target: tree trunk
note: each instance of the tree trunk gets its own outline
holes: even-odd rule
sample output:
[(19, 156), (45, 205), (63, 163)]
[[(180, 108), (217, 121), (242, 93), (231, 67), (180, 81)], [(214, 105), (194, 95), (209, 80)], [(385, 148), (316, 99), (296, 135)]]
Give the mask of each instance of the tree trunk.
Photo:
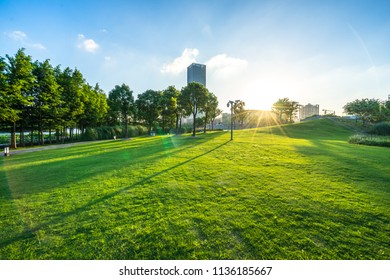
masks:
[(34, 132), (34, 128), (33, 125), (30, 129), (30, 145), (31, 147), (34, 146), (34, 136), (33, 138)]
[(178, 125), (179, 127), (179, 116), (180, 115), (176, 114), (176, 125), (175, 130), (176, 128), (176, 134), (179, 134)]
[(73, 143), (74, 141), (74, 128), (72, 128), (74, 127), (70, 128), (70, 142)]
[(126, 136), (125, 134), (126, 138), (129, 138), (128, 129), (128, 123), (127, 118), (126, 116), (125, 125), (125, 132)]
[(56, 143), (57, 145), (60, 141), (60, 131), (57, 127), (56, 129)]
[(13, 123), (13, 128), (11, 134), (11, 148), (15, 149), (17, 148), (16, 139), (16, 122)]
[(62, 144), (64, 144), (66, 135), (66, 126), (62, 129), (61, 133), (62, 135), (61, 136), (62, 140)]
[(25, 147), (24, 134), (24, 126), (25, 125), (21, 124), (20, 129), (20, 145), (21, 147)]
[(205, 114), (204, 129), (204, 133), (206, 133), (207, 125), (207, 121), (208, 117), (207, 110)]
[(195, 136), (196, 134), (196, 115), (197, 114), (193, 113), (193, 131), (192, 136)]

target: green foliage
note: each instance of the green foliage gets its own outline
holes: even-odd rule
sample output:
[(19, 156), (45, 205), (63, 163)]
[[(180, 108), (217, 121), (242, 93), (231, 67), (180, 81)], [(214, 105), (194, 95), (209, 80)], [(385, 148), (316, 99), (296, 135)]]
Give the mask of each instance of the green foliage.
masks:
[(126, 137), (127, 139), (129, 137), (129, 133), (128, 129), (129, 119), (134, 116), (135, 109), (134, 105), (134, 101), (133, 92), (126, 83), (120, 86), (116, 85), (114, 89), (109, 92), (108, 101), (109, 106), (111, 111), (111, 115), (114, 119), (119, 120), (125, 125), (125, 129)]
[(369, 135), (370, 134), (385, 136), (390, 136), (390, 123), (385, 122), (381, 122), (381, 123), (374, 124), (368, 131)]
[(163, 131), (165, 132), (173, 127), (177, 124), (178, 118), (177, 120), (178, 110), (178, 99), (181, 93), (173, 86), (169, 86), (167, 89), (162, 92), (161, 101), (161, 126)]
[(162, 92), (152, 90), (148, 90), (143, 93), (138, 95), (138, 99), (136, 100), (136, 104), (138, 111), (138, 118), (144, 121), (150, 133), (154, 125), (161, 113), (162, 109), (161, 105), (162, 99)]
[(202, 134), (195, 138), (186, 136), (142, 137), (124, 141), (106, 141), (77, 145), (67, 148), (15, 155), (0, 160), (0, 259), (229, 259), (243, 260), (250, 259), (384, 259), (390, 259), (389, 214), (390, 194), (388, 183), (390, 179), (388, 169), (390, 161), (386, 148), (349, 145), (347, 140), (352, 131), (330, 120), (320, 120), (284, 126), (235, 131), (235, 141), (229, 141), (229, 134), (225, 132)]
[(193, 137), (196, 133), (196, 120), (198, 112), (204, 111), (208, 100), (209, 92), (206, 87), (199, 83), (195, 82), (191, 82), (186, 86), (182, 88), (180, 97), (183, 110), (184, 110), (186, 115), (188, 116), (192, 114), (193, 120)]
[(359, 135), (354, 135), (349, 138), (349, 143), (353, 144), (357, 144), (370, 146), (389, 147), (390, 147), (390, 137), (380, 136), (365, 135), (361, 135), (357, 134)]
[(99, 138), (99, 136), (97, 130), (94, 128), (87, 128), (85, 132), (83, 133), (82, 138), (83, 141), (89, 141), (98, 140)]
[(298, 111), (299, 107), (299, 103), (295, 101), (292, 101), (288, 98), (282, 98), (275, 102), (272, 107), (273, 112), (274, 112), (278, 115), (280, 124), (281, 123), (291, 123), (293, 122), (293, 118), (296, 114)]
[(386, 106), (386, 103), (377, 99), (372, 99), (364, 98), (366, 99), (357, 100), (348, 103), (343, 107), (345, 112), (349, 114), (359, 116), (362, 120), (364, 125), (368, 122), (377, 122), (386, 120), (390, 116), (389, 111), (390, 113), (390, 108)]
[[(172, 86), (163, 91), (148, 90), (138, 96), (138, 100), (135, 105), (133, 94), (128, 85), (115, 86), (109, 93), (108, 99), (98, 84), (94, 87), (87, 83), (79, 70), (67, 67), (63, 70), (58, 66), (53, 68), (49, 60), (31, 62), (31, 57), (25, 54), (24, 49), (20, 49), (14, 57), (6, 55), (7, 61), (0, 56), (0, 123), (8, 129), (12, 129), (12, 146), (16, 148), (16, 131), (20, 131), (20, 144), (25, 147), (24, 131), (38, 132), (38, 144), (44, 144), (44, 134), (56, 131), (56, 142), (74, 141), (74, 131), (81, 131), (82, 139), (111, 139), (115, 133), (122, 136), (123, 132), (115, 132), (107, 128), (123, 124), (125, 128), (125, 138), (145, 134), (143, 125), (138, 128), (128, 127), (130, 123), (137, 124), (145, 124), (148, 128), (149, 132), (153, 129), (163, 134), (172, 131), (173, 126), (179, 130), (179, 119), (189, 112), (205, 111), (207, 123), (221, 112), (215, 108), (218, 103), (215, 96), (211, 94), (206, 107), (207, 89), (202, 85), (194, 83), (188, 86), (189, 92), (189, 101), (194, 107), (189, 109), (187, 99), (181, 97), (182, 93)], [(32, 138), (29, 144), (33, 145), (35, 142)]]
[(222, 113), (222, 111), (218, 109), (218, 100), (216, 96), (211, 92), (209, 92), (203, 111), (205, 113), (204, 126), (204, 131), (206, 134), (206, 125), (209, 123), (213, 123), (216, 117)]

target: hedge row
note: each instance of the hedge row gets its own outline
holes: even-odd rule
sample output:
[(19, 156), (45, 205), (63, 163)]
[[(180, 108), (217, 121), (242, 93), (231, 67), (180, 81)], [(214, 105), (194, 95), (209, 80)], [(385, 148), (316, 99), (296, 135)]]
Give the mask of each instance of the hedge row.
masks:
[(349, 143), (354, 144), (366, 145), (371, 146), (390, 147), (390, 137), (382, 136), (362, 135), (354, 135), (350, 137), (349, 142)]
[[(120, 126), (113, 126), (115, 127), (107, 126), (101, 126), (103, 127), (93, 128), (87, 128), (85, 132), (81, 135), (81, 140), (86, 141), (98, 140), (102, 140), (113, 139), (114, 137), (118, 138), (122, 138), (126, 137), (126, 131), (124, 127)], [(148, 134), (148, 130), (146, 127), (139, 125), (135, 126), (128, 126), (128, 136), (130, 137), (134, 137)]]

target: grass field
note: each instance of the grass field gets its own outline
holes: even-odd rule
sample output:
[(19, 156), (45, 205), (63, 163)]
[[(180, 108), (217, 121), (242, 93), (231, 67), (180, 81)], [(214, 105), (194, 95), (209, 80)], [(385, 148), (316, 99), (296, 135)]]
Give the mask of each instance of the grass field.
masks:
[(140, 137), (130, 140), (97, 142), (67, 148), (15, 155), (8, 158), (0, 157), (0, 259), (390, 259), (390, 149), (347, 144), (348, 139), (354, 132), (330, 120), (318, 120), (287, 126), (236, 131), (234, 141), (230, 141), (230, 132), (199, 134), (196, 138), (185, 136)]

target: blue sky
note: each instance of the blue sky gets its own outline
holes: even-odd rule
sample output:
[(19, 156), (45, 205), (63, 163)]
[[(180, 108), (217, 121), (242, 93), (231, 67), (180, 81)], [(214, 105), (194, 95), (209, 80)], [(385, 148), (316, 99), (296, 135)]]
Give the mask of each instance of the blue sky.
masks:
[(303, 104), (319, 104), (321, 109), (335, 110), (341, 115), (343, 104), (364, 97), (386, 99), (390, 92), (390, 1), (341, 1), (278, 0), (236, 1), (221, 0), (193, 1), (121, 1), (117, 0), (103, 1), (34, 1), (0, 0), (0, 56), (14, 55), (22, 46), (34, 60), (50, 59), (52, 64), (79, 69), (90, 84), (99, 83), (107, 93), (118, 84), (127, 83), (136, 96), (148, 89), (162, 90), (173, 84), (179, 89), (186, 84), (186, 67), (193, 62), (207, 64), (207, 87), (219, 97), (221, 109), (225, 110), (228, 99), (241, 99), (246, 102), (248, 109), (269, 109), (278, 98), (288, 97)]

